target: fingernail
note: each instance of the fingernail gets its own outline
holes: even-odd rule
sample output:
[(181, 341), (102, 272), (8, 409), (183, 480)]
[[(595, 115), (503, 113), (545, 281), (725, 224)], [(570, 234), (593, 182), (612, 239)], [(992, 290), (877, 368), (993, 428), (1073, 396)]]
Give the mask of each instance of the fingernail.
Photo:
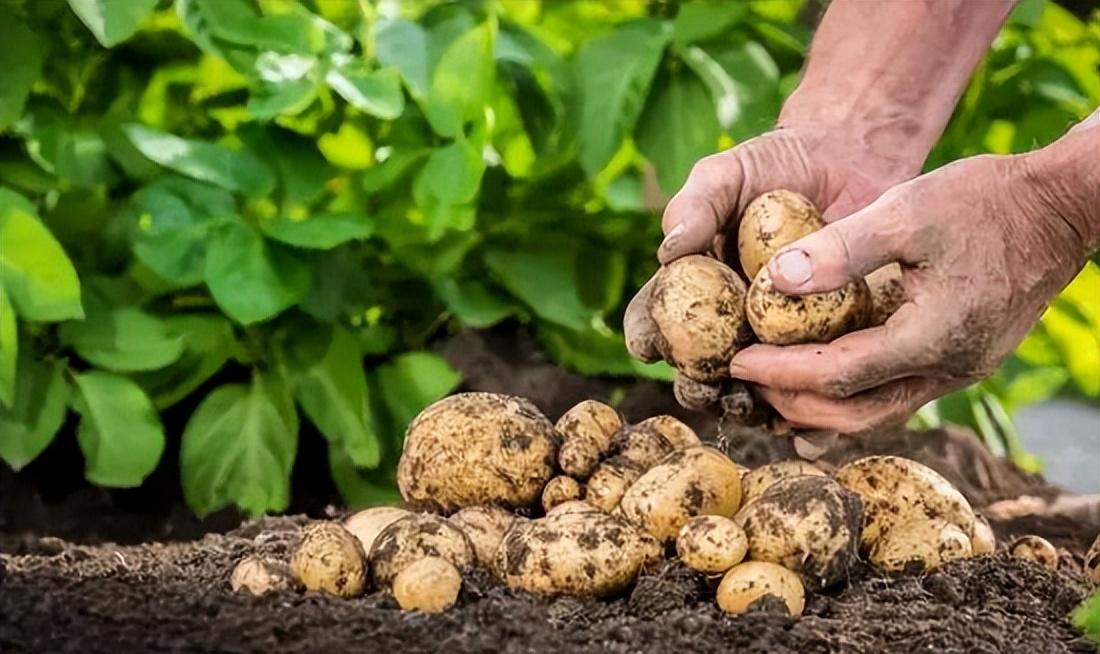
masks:
[(680, 223), (675, 226), (665, 237), (661, 244), (660, 249), (666, 250), (672, 246), (677, 238), (684, 232), (685, 228), (684, 224)]
[(797, 285), (805, 284), (811, 279), (813, 272), (812, 264), (809, 256), (804, 250), (792, 249), (780, 253), (775, 257), (774, 269), (777, 276), (781, 277), (790, 284)]

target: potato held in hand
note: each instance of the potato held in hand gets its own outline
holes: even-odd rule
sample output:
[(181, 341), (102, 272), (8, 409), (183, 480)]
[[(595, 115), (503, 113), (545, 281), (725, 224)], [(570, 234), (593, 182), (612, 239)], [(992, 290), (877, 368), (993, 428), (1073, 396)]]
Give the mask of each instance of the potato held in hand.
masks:
[(811, 343), (827, 343), (847, 333), (868, 327), (872, 311), (870, 293), (863, 279), (853, 282), (835, 291), (797, 296), (788, 296), (775, 289), (767, 268), (763, 268), (758, 273), (749, 289), (746, 301), (745, 311), (753, 331), (762, 343), (777, 345), (787, 345)]
[(746, 208), (742, 216), (738, 233), (738, 251), (743, 271), (748, 279), (753, 279), (779, 249), (824, 227), (825, 223), (818, 211), (807, 198), (798, 193), (786, 190), (777, 190), (759, 195)]
[(339, 597), (350, 598), (362, 594), (367, 582), (367, 568), (364, 554), (360, 541), (337, 523), (319, 522), (307, 526), (303, 531), (302, 540), (290, 559), (290, 568), (296, 579), (308, 590), (320, 590)]

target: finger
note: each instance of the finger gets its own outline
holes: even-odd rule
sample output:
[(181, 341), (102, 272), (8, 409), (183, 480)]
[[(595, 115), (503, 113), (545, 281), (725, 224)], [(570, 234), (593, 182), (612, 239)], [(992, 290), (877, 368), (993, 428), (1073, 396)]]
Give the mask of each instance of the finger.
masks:
[(825, 454), (835, 444), (839, 437), (838, 432), (830, 430), (805, 432), (795, 435), (792, 439), (792, 444), (795, 451), (801, 458), (810, 461), (815, 461)]
[(753, 345), (736, 353), (730, 364), (731, 376), (775, 389), (808, 391), (828, 397), (843, 398), (891, 381), (924, 372), (930, 355), (929, 340), (936, 338), (936, 330), (925, 325), (915, 303), (906, 303), (883, 325), (846, 334), (828, 344), (814, 344), (787, 346)]
[(861, 433), (880, 427), (903, 422), (922, 406), (935, 397), (952, 389), (944, 386), (944, 380), (926, 377), (910, 377), (895, 381), (847, 399), (835, 399), (804, 391), (785, 391), (763, 387), (759, 389), (761, 395), (782, 415), (791, 422), (803, 427), (821, 430), (834, 430), (843, 434)]
[(737, 156), (728, 151), (703, 158), (696, 163), (684, 185), (669, 202), (662, 217), (662, 226), (666, 235), (658, 251), (658, 258), (663, 264), (686, 255), (708, 251), (715, 236), (725, 223), (728, 217), (735, 212), (744, 176)]

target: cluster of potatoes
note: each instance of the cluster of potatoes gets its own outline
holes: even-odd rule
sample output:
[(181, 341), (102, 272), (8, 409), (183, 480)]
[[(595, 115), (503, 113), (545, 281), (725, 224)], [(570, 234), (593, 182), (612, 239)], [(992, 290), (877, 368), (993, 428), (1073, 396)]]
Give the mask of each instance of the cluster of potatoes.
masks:
[[(715, 582), (718, 607), (729, 613), (761, 610), (800, 615), (807, 593), (842, 583), (862, 556), (885, 571), (934, 568), (948, 561), (994, 551), (993, 531), (942, 476), (916, 462), (886, 455), (860, 459), (829, 473), (802, 461), (783, 461), (749, 471), (702, 442), (688, 426), (667, 415), (628, 425), (612, 407), (593, 401), (580, 402), (554, 424), (523, 398), (488, 393), (463, 393), (446, 398), (425, 409), (409, 426), (397, 480), (407, 508), (375, 507), (338, 522), (317, 522), (307, 526), (287, 565), (252, 556), (241, 561), (230, 577), (233, 589), (256, 593), (299, 587), (352, 598), (371, 588), (390, 592), (402, 609), (439, 612), (456, 603), (466, 570), (485, 568), (508, 586), (537, 594), (606, 597), (627, 589), (642, 572), (673, 556)], [(1050, 553), (1022, 542), (1015, 547), (1040, 559)]]
[(737, 244), (740, 272), (717, 259), (702, 255), (685, 256), (662, 267), (627, 311), (628, 350), (642, 361), (666, 360), (679, 371), (673, 390), (682, 406), (699, 410), (715, 403), (724, 392), (723, 383), (729, 376), (728, 365), (736, 352), (754, 342), (781, 345), (829, 342), (847, 333), (884, 323), (905, 300), (900, 267), (894, 263), (833, 292), (788, 297), (775, 289), (766, 264), (783, 247), (826, 226), (820, 214), (808, 199), (793, 191), (779, 190), (760, 195), (748, 205), (740, 220)]

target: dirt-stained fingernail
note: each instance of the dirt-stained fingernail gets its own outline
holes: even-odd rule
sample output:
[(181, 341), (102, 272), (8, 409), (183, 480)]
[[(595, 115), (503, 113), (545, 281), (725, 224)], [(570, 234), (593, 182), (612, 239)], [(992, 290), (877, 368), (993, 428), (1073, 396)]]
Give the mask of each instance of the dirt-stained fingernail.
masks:
[(667, 250), (671, 248), (679, 237), (685, 230), (685, 225), (681, 222), (671, 229), (665, 237), (661, 244), (660, 249)]
[(774, 270), (777, 276), (781, 277), (790, 284), (799, 285), (805, 284), (812, 278), (813, 272), (812, 263), (808, 254), (802, 249), (791, 249), (781, 252), (775, 257)]

